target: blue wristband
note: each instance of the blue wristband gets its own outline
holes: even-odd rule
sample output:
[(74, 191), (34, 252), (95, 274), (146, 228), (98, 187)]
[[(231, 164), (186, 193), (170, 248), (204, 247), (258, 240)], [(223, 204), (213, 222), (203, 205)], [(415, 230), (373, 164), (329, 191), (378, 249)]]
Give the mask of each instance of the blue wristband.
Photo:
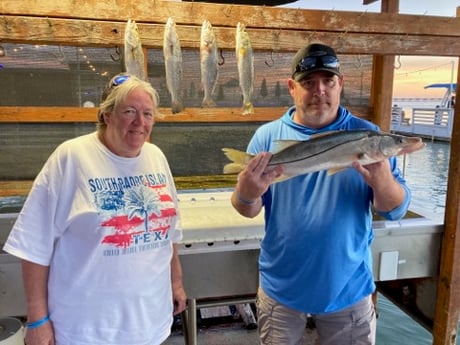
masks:
[(256, 200), (251, 200), (253, 201), (247, 200), (242, 198), (238, 191), (236, 191), (236, 196), (238, 201), (242, 204), (247, 205), (251, 205), (255, 204)]
[(30, 329), (37, 328), (50, 320), (49, 315), (49, 314), (43, 318), (34, 322), (27, 322), (26, 324), (26, 328)]

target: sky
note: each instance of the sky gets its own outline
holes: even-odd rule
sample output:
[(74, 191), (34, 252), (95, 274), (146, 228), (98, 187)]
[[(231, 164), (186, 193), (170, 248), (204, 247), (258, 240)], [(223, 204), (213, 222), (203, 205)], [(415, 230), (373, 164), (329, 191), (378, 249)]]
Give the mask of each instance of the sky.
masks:
[[(422, 56), (398, 56), (395, 62), (395, 74), (393, 96), (395, 98), (407, 97), (428, 98), (441, 98), (444, 94), (444, 89), (425, 89), (424, 86), (434, 83), (447, 83), (457, 81), (457, 74), (458, 58), (448, 57)], [(456, 17), (456, 8), (460, 6), (460, 0), (399, 0), (399, 13), (408, 14), (452, 17)], [(299, 0), (286, 5), (283, 7), (329, 10), (380, 12), (381, 4), (381, 0), (369, 5), (363, 5), (361, 0)]]

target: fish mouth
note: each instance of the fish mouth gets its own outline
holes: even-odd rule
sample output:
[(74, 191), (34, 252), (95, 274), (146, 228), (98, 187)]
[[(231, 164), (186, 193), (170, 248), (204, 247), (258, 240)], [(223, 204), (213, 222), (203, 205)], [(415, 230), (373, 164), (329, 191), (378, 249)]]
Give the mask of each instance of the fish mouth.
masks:
[(400, 152), (400, 154), (408, 154), (419, 150), (424, 148), (426, 145), (420, 137), (411, 137), (405, 139), (405, 145)]

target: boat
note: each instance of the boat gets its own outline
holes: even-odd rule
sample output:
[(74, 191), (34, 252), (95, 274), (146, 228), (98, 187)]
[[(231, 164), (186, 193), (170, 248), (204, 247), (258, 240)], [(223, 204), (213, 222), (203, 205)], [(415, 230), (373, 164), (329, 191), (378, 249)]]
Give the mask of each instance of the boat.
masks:
[(425, 86), (424, 89), (433, 88), (443, 88), (446, 90), (439, 104), (434, 107), (416, 107), (412, 108), (412, 114), (407, 118), (401, 106), (394, 105), (392, 108), (390, 131), (407, 135), (414, 135), (432, 139), (433, 140), (439, 140), (450, 141), (452, 133), (455, 99), (457, 87), (457, 83), (436, 83)]

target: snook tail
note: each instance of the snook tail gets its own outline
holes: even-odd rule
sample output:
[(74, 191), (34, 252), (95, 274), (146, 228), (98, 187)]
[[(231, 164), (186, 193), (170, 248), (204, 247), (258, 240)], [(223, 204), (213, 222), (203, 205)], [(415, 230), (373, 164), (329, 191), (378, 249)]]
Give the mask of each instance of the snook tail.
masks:
[(230, 160), (234, 163), (230, 163), (224, 166), (223, 171), (224, 174), (235, 174), (240, 172), (246, 167), (249, 162), (254, 156), (245, 152), (234, 149), (228, 148), (223, 148), (222, 150), (229, 160)]
[(245, 102), (242, 107), (242, 114), (245, 115), (254, 114), (254, 107), (252, 103), (253, 102)]

